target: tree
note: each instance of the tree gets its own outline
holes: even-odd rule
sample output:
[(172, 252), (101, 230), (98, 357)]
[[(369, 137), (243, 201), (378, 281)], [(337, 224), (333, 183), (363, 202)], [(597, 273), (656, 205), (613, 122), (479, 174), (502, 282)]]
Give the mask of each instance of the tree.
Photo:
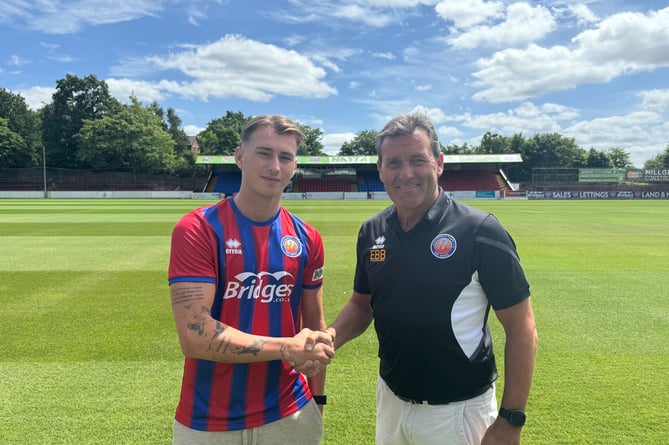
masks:
[(476, 147), (471, 147), (466, 142), (461, 146), (454, 144), (450, 144), (447, 146), (440, 145), (441, 151), (445, 154), (450, 155), (454, 155), (458, 154), (467, 155), (473, 154)]
[(114, 113), (121, 107), (120, 103), (109, 94), (108, 87), (106, 83), (97, 79), (93, 74), (81, 79), (74, 75), (68, 74), (66, 78), (56, 81), (57, 88), (52, 97), (52, 102), (42, 109), (42, 136), (49, 164), (54, 167), (79, 168), (81, 159), (77, 153), (79, 148), (77, 136), (85, 120), (96, 120)]
[(25, 167), (31, 160), (28, 155), (29, 155), (25, 141), (22, 136), (11, 130), (8, 125), (8, 119), (2, 118), (0, 116), (0, 168), (18, 168)]
[(236, 148), (241, 142), (241, 132), (244, 126), (251, 116), (247, 117), (241, 112), (235, 112), (227, 111), (225, 116), (209, 122), (206, 128), (199, 136), (199, 145), (202, 154), (217, 155), (233, 155)]
[(609, 150), (607, 154), (611, 161), (611, 163), (614, 167), (622, 169), (634, 167), (630, 159), (630, 154), (621, 148), (615, 147)]
[(588, 153), (586, 164), (587, 167), (594, 168), (608, 168), (612, 167), (611, 159), (607, 153), (599, 151), (594, 148), (591, 148)]
[(162, 109), (160, 109), (161, 119), (163, 123), (163, 127), (170, 135), (173, 141), (175, 158), (174, 168), (174, 172), (181, 176), (192, 175), (195, 171), (195, 159), (196, 155), (191, 149), (190, 140), (182, 128), (182, 121), (172, 107), (167, 109), (166, 117), (163, 117)]
[(644, 165), (644, 169), (669, 169), (669, 144), (664, 152), (660, 153), (655, 157), (646, 161)]
[(323, 151), (323, 146), (321, 139), (323, 134), (321, 129), (314, 128), (297, 122), (297, 125), (304, 134), (305, 136), (305, 141), (303, 145), (298, 148), (298, 156), (323, 156), (327, 155)]
[(98, 119), (88, 119), (83, 121), (83, 125), (77, 137), (79, 146), (78, 161), (87, 167), (100, 170), (120, 170), (150, 173), (163, 173), (168, 171), (174, 166), (174, 143), (169, 133), (163, 129), (163, 123), (152, 109), (144, 107), (132, 96), (130, 105), (121, 105), (119, 110), (116, 114), (104, 116)]
[(523, 153), (523, 158), (530, 163), (532, 167), (571, 168), (576, 168), (586, 166), (586, 152), (576, 144), (574, 138), (568, 138), (556, 133), (547, 133), (545, 134), (537, 134), (531, 138), (532, 143), (525, 146), (525, 153)]
[(476, 153), (481, 154), (498, 154), (511, 153), (511, 141), (506, 137), (488, 132), (483, 135), (481, 143), (479, 147), (476, 151)]
[(0, 163), (0, 167), (26, 168), (33, 167), (39, 164), (41, 148), (40, 121), (37, 113), (29, 109), (23, 97), (0, 88), (0, 117), (5, 119), (3, 134), (3, 152), (2, 157), (7, 164)]
[(344, 156), (359, 155), (377, 155), (376, 142), (378, 136), (378, 132), (374, 130), (364, 130), (356, 134), (356, 135), (352, 140), (344, 143), (341, 148), (339, 154)]

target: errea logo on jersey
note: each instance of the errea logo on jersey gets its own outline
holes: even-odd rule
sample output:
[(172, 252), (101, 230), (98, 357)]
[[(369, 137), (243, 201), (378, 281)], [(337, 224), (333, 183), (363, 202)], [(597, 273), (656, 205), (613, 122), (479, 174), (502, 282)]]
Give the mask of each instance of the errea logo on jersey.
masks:
[(239, 254), (239, 255), (243, 254), (243, 252), (241, 248), (241, 242), (236, 239), (232, 238), (225, 241), (225, 247), (226, 245), (225, 253), (228, 254)]
[(283, 271), (273, 273), (265, 272), (254, 273), (248, 272), (237, 274), (234, 278), (239, 281), (229, 281), (227, 285), (223, 299), (238, 299), (257, 300), (263, 303), (282, 302), (288, 302), (293, 291), (294, 284), (285, 283), (285, 277), (294, 278), (289, 272)]

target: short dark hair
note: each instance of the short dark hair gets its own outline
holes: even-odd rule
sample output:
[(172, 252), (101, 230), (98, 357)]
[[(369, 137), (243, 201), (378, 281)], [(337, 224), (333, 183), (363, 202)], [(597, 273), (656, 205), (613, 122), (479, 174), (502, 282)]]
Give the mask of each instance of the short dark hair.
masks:
[(295, 137), (296, 143), (298, 148), (305, 142), (306, 138), (304, 134), (297, 125), (289, 118), (283, 115), (258, 115), (250, 119), (245, 125), (241, 134), (241, 145), (244, 146), (250, 139), (253, 133), (260, 128), (271, 127), (280, 135), (291, 135)]
[(435, 158), (438, 158), (440, 153), (440, 146), (437, 134), (429, 117), (423, 111), (415, 111), (410, 113), (404, 113), (396, 116), (389, 121), (377, 136), (376, 146), (379, 162), (382, 157), (381, 148), (385, 139), (400, 136), (410, 135), (414, 133), (416, 129), (421, 129), (425, 130), (430, 140), (430, 147)]

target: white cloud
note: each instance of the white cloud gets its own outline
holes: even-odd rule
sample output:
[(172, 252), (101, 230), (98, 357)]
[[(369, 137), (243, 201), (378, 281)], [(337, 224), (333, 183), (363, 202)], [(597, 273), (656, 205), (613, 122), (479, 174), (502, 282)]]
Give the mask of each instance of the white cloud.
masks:
[(201, 127), (194, 125), (187, 125), (183, 127), (183, 131), (187, 134), (186, 135), (192, 136), (196, 136), (197, 135), (206, 129), (206, 128)]
[(20, 66), (28, 64), (32, 63), (29, 60), (21, 58), (20, 56), (16, 55), (12, 55), (8, 61), (7, 64), (11, 66)]
[(55, 88), (35, 86), (25, 89), (20, 89), (13, 92), (16, 94), (20, 94), (25, 100), (28, 107), (33, 110), (37, 110), (41, 108), (45, 105), (52, 102), (52, 95), (56, 92)]
[(483, 114), (477, 114), (465, 113), (461, 115), (449, 116), (447, 121), (459, 121), (466, 127), (483, 131), (489, 131), (507, 136), (522, 133), (525, 137), (540, 133), (560, 132), (562, 121), (570, 122), (579, 115), (576, 110), (554, 104), (546, 104), (538, 106), (530, 102), (525, 102), (515, 108), (502, 112)]
[(504, 3), (499, 1), (484, 2), (483, 0), (447, 0), (439, 2), (435, 7), (435, 10), (439, 16), (445, 20), (453, 22), (455, 27), (459, 29), (466, 29), (485, 22), (491, 18), (498, 18), (503, 16), (504, 8)]
[(599, 17), (585, 4), (576, 4), (574, 5), (569, 5), (568, 9), (577, 19), (579, 25), (587, 25), (599, 21)]
[(20, 21), (30, 28), (42, 32), (52, 34), (66, 34), (78, 32), (84, 27), (128, 21), (147, 16), (155, 15), (163, 9), (163, 2), (154, 0), (52, 0), (39, 2), (35, 6), (27, 2), (14, 8), (9, 12), (5, 12), (5, 16), (11, 15), (11, 19)]
[(653, 112), (640, 111), (622, 115), (605, 117), (579, 122), (562, 130), (564, 136), (574, 137), (577, 144), (586, 150), (591, 147), (606, 151), (616, 146), (630, 153), (631, 160), (637, 167), (641, 167), (644, 161), (653, 157), (661, 152), (661, 146), (653, 141), (669, 141), (669, 127), (661, 115)]
[(129, 103), (129, 99), (131, 95), (136, 97), (140, 101), (146, 103), (157, 102), (165, 100), (168, 95), (167, 91), (180, 89), (174, 82), (168, 82), (164, 81), (155, 83), (153, 82), (130, 80), (131, 79), (117, 79), (111, 78), (106, 80), (110, 94), (120, 101), (125, 103)]
[(321, 140), (324, 146), (323, 151), (329, 155), (333, 155), (337, 154), (340, 150), (343, 144), (350, 141), (354, 139), (356, 135), (353, 133), (331, 133), (323, 136)]
[(441, 126), (436, 129), (436, 130), (439, 135), (443, 135), (449, 137), (454, 137), (462, 135), (461, 131), (455, 127), (451, 126)]
[(548, 10), (542, 6), (534, 7), (526, 3), (515, 3), (508, 6), (505, 21), (494, 25), (483, 25), (475, 26), (462, 33), (457, 33), (447, 41), (454, 47), (460, 49), (470, 49), (480, 47), (505, 47), (523, 45), (541, 39), (556, 28), (556, 21)]
[(376, 52), (378, 53), (373, 53), (372, 56), (374, 58), (380, 58), (384, 59), (391, 60), (395, 59), (395, 55), (390, 52), (380, 53)]
[(655, 89), (651, 90), (645, 91), (638, 93), (642, 100), (642, 107), (646, 109), (651, 110), (665, 111), (669, 112), (669, 89)]
[(557, 45), (550, 48), (544, 48), (533, 44), (524, 49), (506, 49), (477, 62), (479, 70), (472, 74), (476, 79), (475, 86), (485, 87), (472, 97), (477, 100), (500, 102), (535, 97), (550, 91), (570, 89), (585, 83), (606, 82), (621, 75), (669, 66), (669, 8), (646, 15), (638, 13), (623, 13), (612, 16), (600, 22), (596, 28), (585, 31), (574, 38), (575, 48)]
[[(316, 65), (308, 58), (294, 51), (237, 36), (230, 35), (212, 43), (200, 46), (191, 46), (165, 56), (152, 56), (142, 60), (134, 59), (129, 62), (130, 72), (177, 71), (189, 78), (185, 81), (136, 82), (119, 78), (115, 84), (116, 90), (126, 93), (130, 91), (146, 90), (146, 94), (156, 99), (171, 94), (189, 98), (197, 98), (205, 101), (211, 98), (237, 97), (255, 101), (265, 102), (277, 95), (294, 96), (306, 98), (322, 98), (337, 94), (337, 89), (322, 80), (326, 74), (324, 69)], [(126, 71), (123, 65), (115, 68), (114, 73), (122, 73)]]
[(383, 27), (400, 20), (401, 14), (393, 14), (393, 8), (402, 9), (416, 7), (421, 1), (383, 1), (379, 2), (369, 1), (354, 1), (333, 2), (329, 0), (292, 0), (291, 5), (299, 11), (281, 12), (274, 12), (270, 15), (277, 19), (289, 23), (322, 22), (320, 21), (344, 20), (376, 28)]

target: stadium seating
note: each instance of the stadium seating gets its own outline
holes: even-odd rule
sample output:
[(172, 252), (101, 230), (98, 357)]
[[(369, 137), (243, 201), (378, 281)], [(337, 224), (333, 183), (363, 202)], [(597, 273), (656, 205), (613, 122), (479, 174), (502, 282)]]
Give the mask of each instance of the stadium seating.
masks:
[(359, 181), (358, 183), (359, 191), (364, 192), (381, 192), (385, 191), (385, 187), (379, 178), (378, 171), (370, 171), (368, 172), (363, 172), (359, 174)]
[(301, 192), (347, 192), (356, 191), (352, 189), (357, 188), (350, 179), (338, 178), (327, 176), (323, 176), (320, 178), (307, 178), (300, 176), (296, 180), (297, 189)]
[(508, 188), (498, 173), (493, 170), (445, 170), (439, 180), (440, 185), (447, 191), (460, 191), (483, 190), (503, 190)]
[(227, 171), (217, 173), (217, 181), (214, 188), (213, 193), (219, 193), (229, 195), (236, 193), (239, 191), (241, 183), (241, 171)]

